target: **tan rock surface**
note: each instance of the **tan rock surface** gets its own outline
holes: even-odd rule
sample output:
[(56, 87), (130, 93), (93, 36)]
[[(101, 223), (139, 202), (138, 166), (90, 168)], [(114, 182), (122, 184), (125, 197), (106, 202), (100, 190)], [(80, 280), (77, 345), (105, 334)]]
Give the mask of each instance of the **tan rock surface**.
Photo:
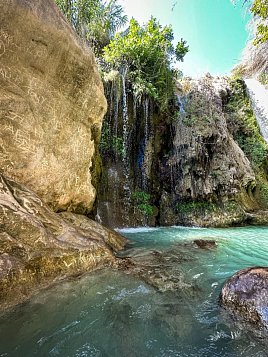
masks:
[(63, 278), (80, 274), (106, 265), (117, 266), (117, 261), (112, 252), (124, 247), (126, 239), (121, 236), (82, 216), (72, 214), (68, 221), (61, 215), (53, 212), (38, 196), (31, 191), (0, 174), (0, 308), (5, 308), (25, 300), (37, 290)]
[(70, 210), (82, 213), (90, 211), (95, 199), (95, 189), (92, 184), (92, 162), (94, 158), (96, 144), (99, 139), (102, 119), (106, 109), (106, 102), (101, 81), (92, 52), (83, 46), (52, 0), (2, 0), (0, 4), (0, 131), (0, 167), (3, 173), (21, 183), (25, 184), (39, 195), (55, 210)]

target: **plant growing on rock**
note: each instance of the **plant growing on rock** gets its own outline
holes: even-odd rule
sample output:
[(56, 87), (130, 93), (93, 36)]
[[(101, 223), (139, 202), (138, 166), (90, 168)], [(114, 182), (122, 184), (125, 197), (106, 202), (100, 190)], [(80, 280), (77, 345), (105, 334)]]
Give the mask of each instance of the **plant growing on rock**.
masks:
[(266, 171), (268, 156), (268, 148), (262, 137), (247, 94), (245, 82), (241, 79), (230, 80), (231, 95), (225, 109), (229, 118), (230, 125), (234, 126), (234, 137), (238, 144), (245, 153), (251, 162), (253, 166), (258, 172), (262, 172)]
[(200, 212), (209, 213), (213, 212), (216, 208), (215, 204), (210, 202), (202, 201), (195, 201), (191, 202), (187, 202), (177, 203), (176, 207), (178, 212), (179, 213), (184, 215), (195, 214), (199, 214)]
[(104, 60), (108, 63), (115, 69), (119, 70), (122, 68), (127, 68), (127, 78), (131, 84), (133, 92), (137, 99), (141, 99), (142, 95), (147, 95), (155, 100), (162, 110), (167, 110), (168, 104), (174, 93), (174, 79), (173, 72), (171, 65), (174, 60), (183, 61), (184, 56), (189, 51), (188, 47), (183, 39), (177, 44), (175, 49), (172, 43), (173, 37), (172, 27), (168, 26), (162, 27), (156, 19), (152, 17), (145, 26), (141, 26), (135, 19), (131, 19), (128, 30), (122, 33), (118, 33), (104, 49)]
[(152, 216), (154, 213), (154, 207), (150, 204), (151, 198), (150, 194), (147, 193), (143, 191), (134, 191), (131, 195), (131, 199), (133, 204), (138, 208), (138, 210), (147, 216)]

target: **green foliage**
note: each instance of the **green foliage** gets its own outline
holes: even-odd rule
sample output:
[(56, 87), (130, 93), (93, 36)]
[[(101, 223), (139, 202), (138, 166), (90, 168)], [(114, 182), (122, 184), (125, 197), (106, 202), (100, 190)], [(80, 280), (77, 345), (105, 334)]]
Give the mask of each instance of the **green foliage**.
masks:
[(268, 27), (266, 23), (264, 22), (267, 20), (268, 16), (268, 1), (266, 0), (254, 0), (253, 5), (251, 8), (251, 11), (254, 16), (260, 19), (260, 23), (257, 26), (257, 34), (254, 43), (257, 44), (266, 42), (268, 39)]
[(142, 95), (147, 95), (154, 99), (159, 105), (162, 110), (166, 110), (168, 106), (169, 100), (174, 96), (174, 79), (171, 67), (172, 62), (176, 57), (181, 62), (188, 51), (188, 47), (185, 41), (181, 40), (175, 50), (172, 44), (173, 36), (172, 28), (169, 26), (162, 27), (155, 18), (151, 18), (145, 26), (140, 26), (136, 20), (131, 19), (128, 30), (123, 33), (116, 34), (112, 41), (104, 49), (104, 60), (115, 69), (120, 70), (122, 67), (127, 69), (127, 78), (132, 85), (133, 92), (137, 99), (141, 99)]
[(154, 208), (150, 203), (151, 198), (150, 194), (147, 193), (143, 191), (134, 191), (131, 195), (131, 199), (133, 203), (138, 209), (140, 212), (147, 216), (153, 216), (154, 212)]
[(127, 17), (123, 12), (123, 8), (117, 2), (117, 0), (104, 1), (100, 0), (56, 0), (57, 5), (73, 26), (78, 34), (90, 44), (97, 54), (99, 54), (100, 50), (104, 45), (108, 44), (111, 38), (118, 29), (127, 23)]
[(216, 207), (216, 206), (214, 203), (202, 201), (195, 201), (191, 202), (177, 203), (176, 208), (178, 212), (179, 213), (184, 215), (195, 214), (199, 214), (200, 212), (209, 213), (215, 211)]
[(259, 128), (248, 97), (247, 95), (245, 83), (242, 79), (238, 79), (230, 81), (230, 85), (232, 93), (228, 103), (225, 107), (225, 109), (229, 115), (232, 124), (238, 125), (238, 130), (234, 133), (234, 137), (238, 144), (252, 163), (253, 167), (259, 172), (264, 171), (267, 163), (268, 153), (268, 148), (260, 133)]
[(139, 204), (137, 207), (144, 215), (149, 216), (153, 216), (154, 214), (154, 207), (152, 205), (148, 204)]
[(264, 85), (268, 85), (268, 73), (266, 72), (261, 73), (258, 77), (258, 80)]
[(267, 207), (268, 205), (268, 187), (267, 183), (261, 182), (259, 182), (259, 194), (260, 200), (262, 204), (262, 205)]
[(238, 133), (236, 136), (236, 140), (239, 145), (246, 155), (251, 161), (252, 162), (255, 169), (261, 169), (263, 165), (267, 160), (268, 151), (267, 147), (263, 143), (259, 141), (254, 137), (248, 137), (244, 135), (242, 134), (244, 133)]
[[(251, 12), (258, 22), (256, 36), (254, 42), (255, 45), (266, 42), (268, 39), (268, 28), (266, 20), (267, 20), (268, 16), (268, 1), (266, 0), (241, 0), (239, 1), (243, 1), (243, 4), (248, 4)], [(239, 0), (230, 0), (234, 3), (235, 3)]]
[(123, 138), (113, 135), (111, 135), (109, 128), (107, 124), (108, 123), (104, 123), (102, 130), (102, 134), (100, 144), (100, 150), (103, 155), (111, 155), (116, 157), (118, 156), (123, 159), (124, 153)]
[(181, 38), (181, 40), (177, 43), (175, 51), (176, 59), (178, 61), (184, 61), (184, 58), (186, 54), (187, 54), (189, 50), (189, 46), (186, 46), (187, 42)]
[(139, 204), (149, 203), (151, 198), (150, 194), (147, 193), (143, 191), (135, 191), (131, 194), (131, 198), (134, 203)]

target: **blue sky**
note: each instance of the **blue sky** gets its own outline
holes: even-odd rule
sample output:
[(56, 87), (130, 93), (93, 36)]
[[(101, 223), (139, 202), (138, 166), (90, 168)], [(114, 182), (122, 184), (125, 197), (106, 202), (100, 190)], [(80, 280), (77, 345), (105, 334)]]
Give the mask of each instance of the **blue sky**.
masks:
[(248, 38), (247, 24), (249, 19), (249, 15), (247, 9), (242, 6), (242, 1), (235, 7), (230, 0), (117, 0), (124, 7), (125, 11), (129, 18), (133, 17), (141, 23), (146, 22), (152, 15), (158, 19), (162, 25), (171, 24), (174, 31), (175, 41), (177, 41), (182, 37), (186, 40), (190, 48), (190, 52), (186, 55), (184, 63), (177, 66), (184, 71), (184, 75), (197, 76), (205, 72), (209, 72), (213, 75), (221, 75), (228, 74), (238, 61)]

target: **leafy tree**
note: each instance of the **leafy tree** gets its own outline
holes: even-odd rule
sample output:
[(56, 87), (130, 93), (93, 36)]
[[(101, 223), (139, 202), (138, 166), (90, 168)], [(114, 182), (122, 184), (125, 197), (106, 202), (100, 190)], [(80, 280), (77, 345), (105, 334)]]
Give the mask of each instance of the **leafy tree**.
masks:
[(140, 26), (138, 22), (132, 17), (128, 30), (123, 33), (117, 33), (108, 45), (104, 49), (104, 60), (114, 68), (120, 71), (121, 67), (127, 68), (128, 79), (132, 85), (132, 89), (135, 96), (139, 99), (145, 94), (156, 100), (162, 110), (167, 109), (169, 100), (173, 97), (174, 89), (174, 78), (171, 66), (175, 59), (182, 61), (189, 49), (185, 42), (182, 38), (175, 49), (172, 43), (174, 37), (171, 26), (162, 27), (156, 19), (152, 17), (145, 26)]
[(237, 3), (237, 1), (242, 1), (243, 5), (248, 4), (251, 12), (256, 19), (257, 21), (257, 29), (256, 36), (254, 42), (255, 46), (256, 45), (267, 42), (268, 40), (268, 27), (267, 23), (268, 15), (268, 0), (230, 0), (234, 3)]
[(183, 61), (185, 56), (189, 50), (189, 46), (186, 46), (187, 42), (185, 40), (181, 39), (177, 44), (175, 51), (175, 53), (177, 61)]
[(254, 16), (260, 19), (260, 23), (257, 26), (257, 33), (255, 41), (254, 40), (255, 44), (263, 43), (267, 41), (268, 41), (268, 30), (267, 21), (266, 21), (268, 17), (268, 0), (254, 0), (252, 8), (251, 6), (251, 11)]
[(123, 12), (123, 8), (117, 2), (117, 0), (104, 1), (100, 0), (55, 0), (60, 9), (71, 23), (75, 29), (77, 33), (91, 45), (97, 54), (99, 54), (102, 47), (108, 44), (110, 40), (116, 31), (126, 24), (127, 20), (127, 16)]

